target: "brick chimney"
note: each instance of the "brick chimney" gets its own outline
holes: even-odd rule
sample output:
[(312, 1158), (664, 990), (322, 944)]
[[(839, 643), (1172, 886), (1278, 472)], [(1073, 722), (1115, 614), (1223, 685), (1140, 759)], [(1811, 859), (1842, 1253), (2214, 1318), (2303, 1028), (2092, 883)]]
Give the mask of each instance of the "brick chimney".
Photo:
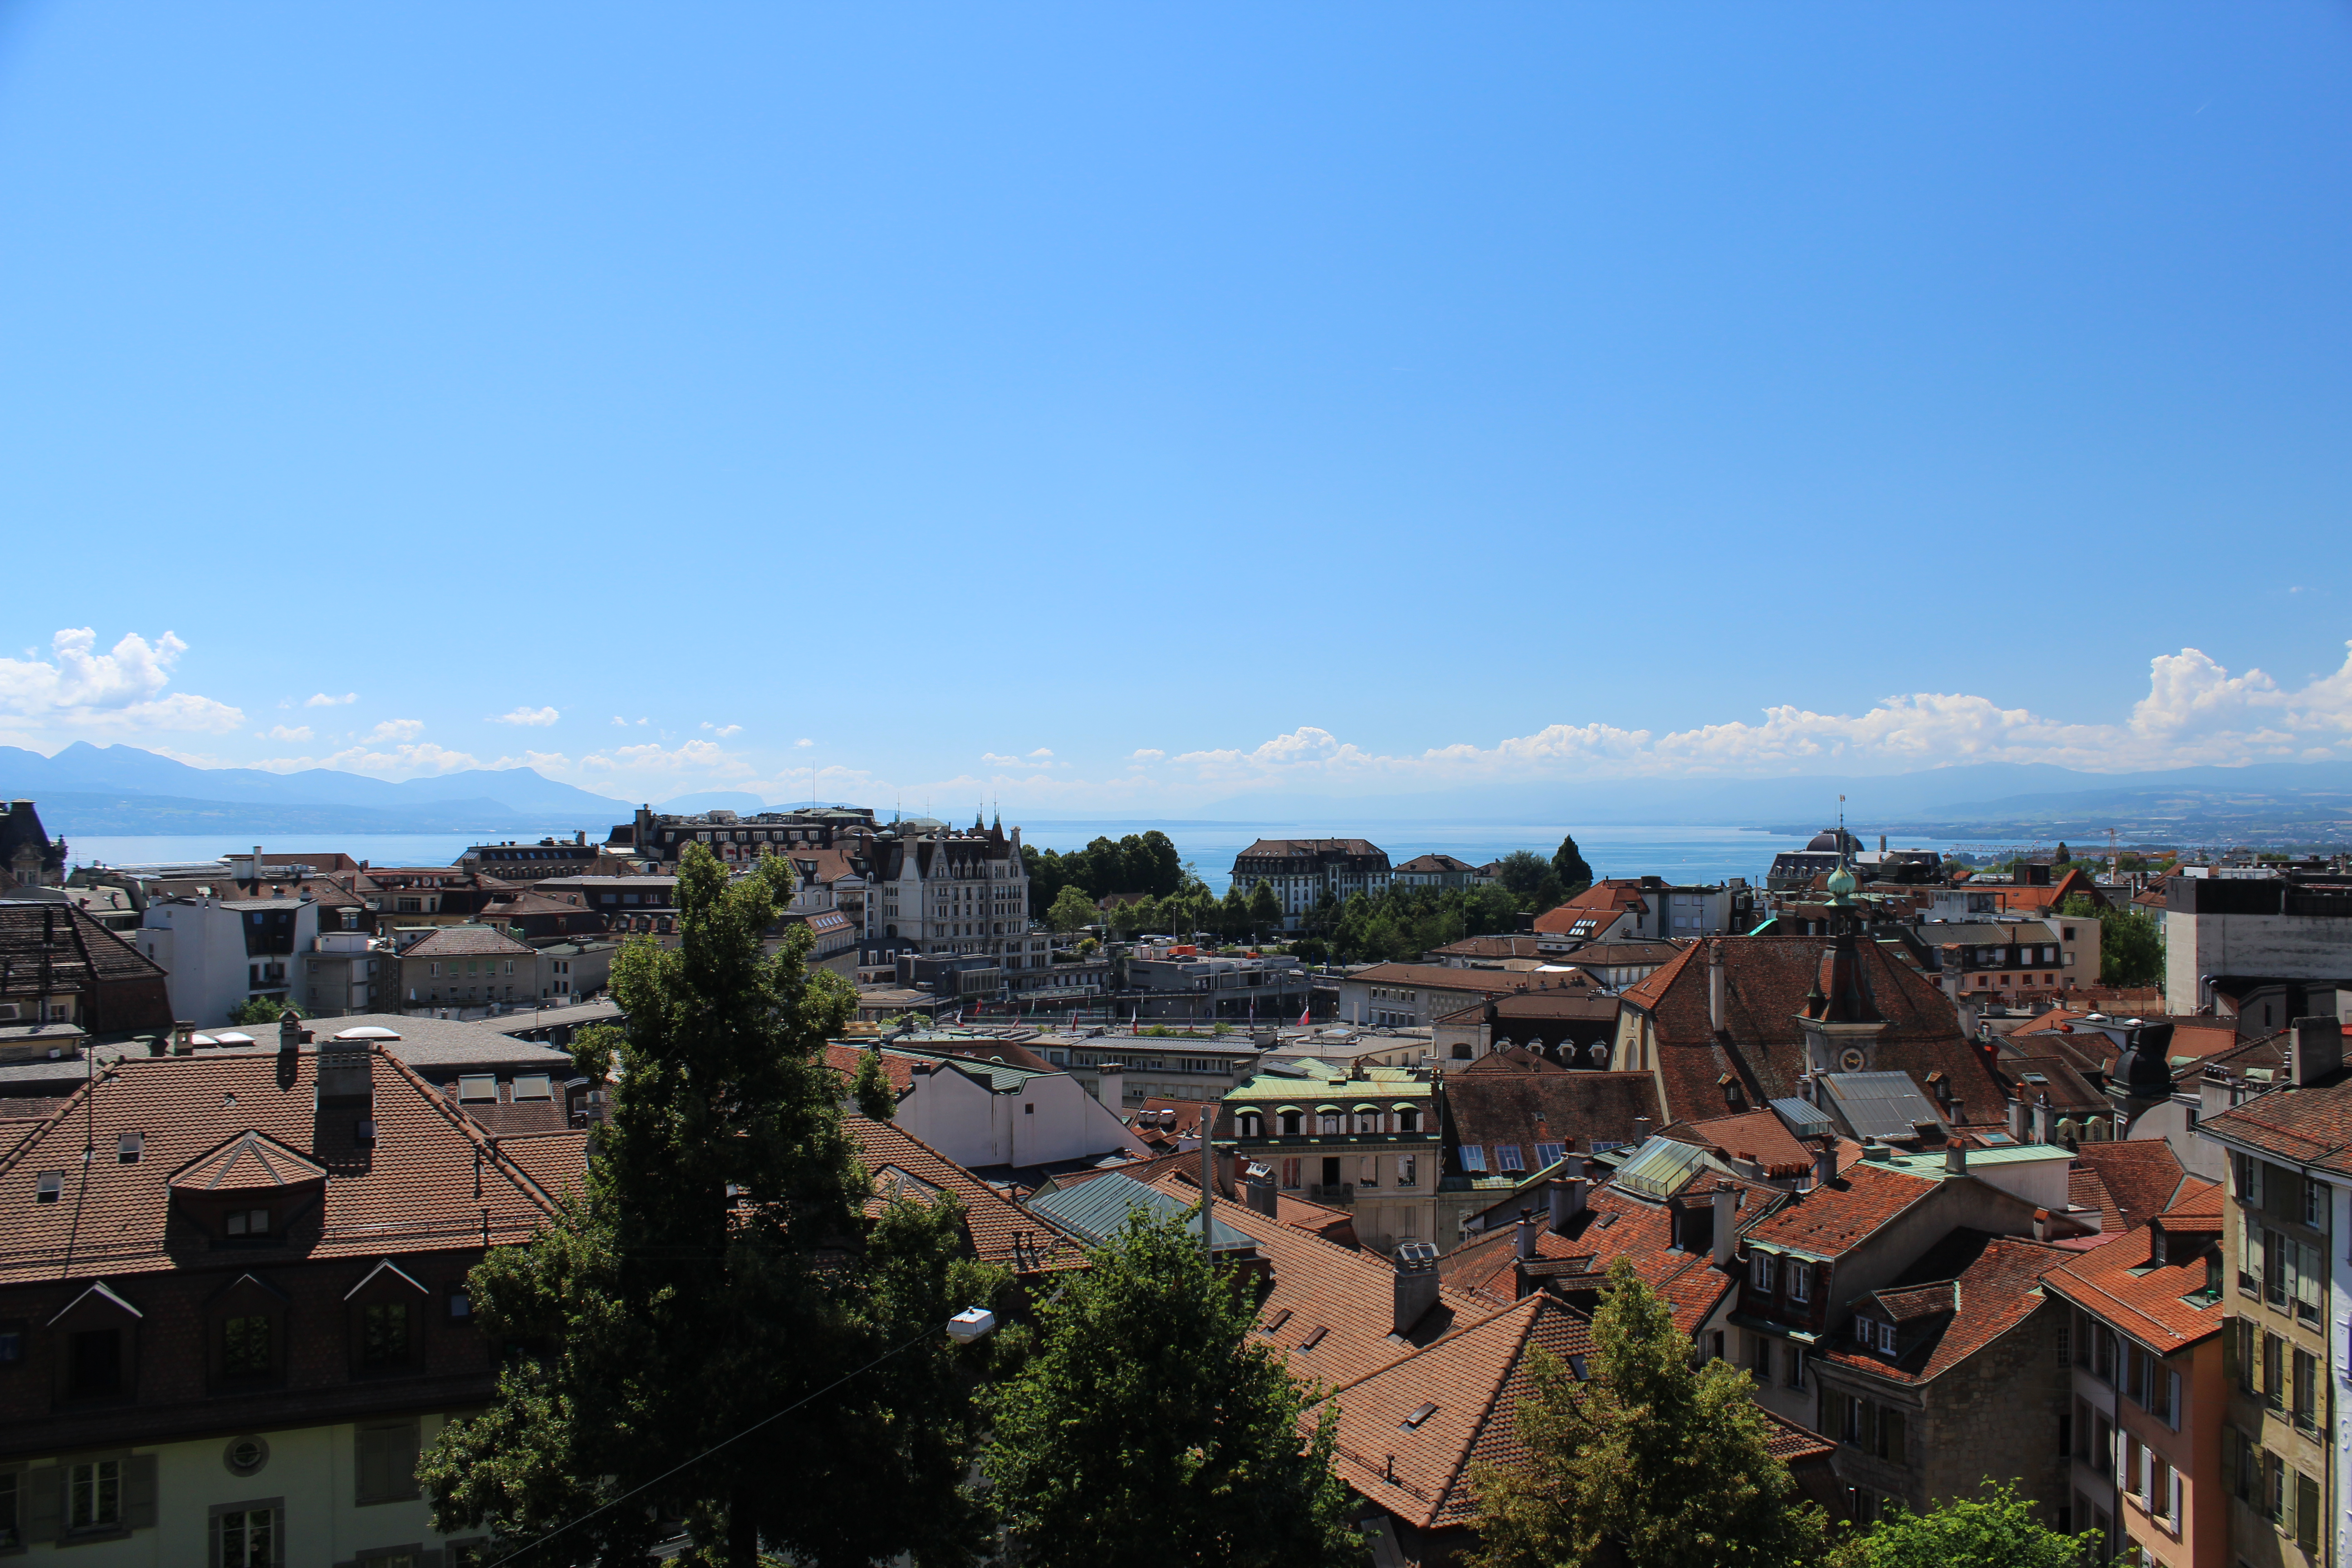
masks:
[(1392, 1332), (1400, 1336), (1406, 1334), (1439, 1300), (1439, 1277), (1435, 1266), (1435, 1247), (1424, 1242), (1400, 1243), (1393, 1260), (1393, 1299)]
[(1738, 1203), (1738, 1188), (1731, 1182), (1717, 1180), (1712, 1193), (1713, 1211), (1711, 1247), (1711, 1260), (1717, 1267), (1728, 1265), (1733, 1258)]

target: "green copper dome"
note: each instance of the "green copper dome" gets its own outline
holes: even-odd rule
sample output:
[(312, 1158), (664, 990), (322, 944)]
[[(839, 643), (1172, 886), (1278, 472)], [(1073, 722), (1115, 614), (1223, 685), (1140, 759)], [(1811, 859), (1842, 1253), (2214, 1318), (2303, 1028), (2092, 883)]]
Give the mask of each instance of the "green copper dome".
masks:
[(1845, 868), (1842, 866), (1831, 873), (1827, 880), (1827, 889), (1833, 902), (1841, 904), (1849, 901), (1857, 886), (1856, 878)]

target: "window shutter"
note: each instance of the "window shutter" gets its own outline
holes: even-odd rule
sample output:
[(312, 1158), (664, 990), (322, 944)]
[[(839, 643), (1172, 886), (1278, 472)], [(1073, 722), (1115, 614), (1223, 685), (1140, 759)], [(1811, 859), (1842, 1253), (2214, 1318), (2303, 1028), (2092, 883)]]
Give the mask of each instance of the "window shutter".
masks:
[(2177, 1432), (2180, 1429), (2181, 1379), (2179, 1372), (2168, 1372), (2165, 1374), (2168, 1380), (2166, 1394), (2167, 1398), (2166, 1412), (2169, 1428)]
[(2320, 1487), (2311, 1477), (2296, 1471), (2295, 1523), (2297, 1541), (2305, 1552), (2316, 1552), (2319, 1536)]
[(62, 1465), (26, 1471), (26, 1539), (34, 1542), (58, 1541), (63, 1534), (63, 1491), (66, 1471)]
[(2182, 1480), (2177, 1469), (2170, 1472), (2168, 1485), (2169, 1490), (2167, 1521), (2176, 1531), (2180, 1528), (2182, 1514)]
[(2223, 1368), (2225, 1382), (2236, 1383), (2240, 1377), (2239, 1331), (2237, 1320), (2224, 1323), (2222, 1341)]
[(2221, 1434), (2221, 1475), (2225, 1488), (2242, 1499), (2243, 1493), (2240, 1454), (2242, 1439), (2234, 1427), (2224, 1426)]
[(152, 1454), (133, 1454), (122, 1461), (123, 1508), (122, 1515), (125, 1527), (133, 1530), (154, 1528), (156, 1524), (158, 1456)]

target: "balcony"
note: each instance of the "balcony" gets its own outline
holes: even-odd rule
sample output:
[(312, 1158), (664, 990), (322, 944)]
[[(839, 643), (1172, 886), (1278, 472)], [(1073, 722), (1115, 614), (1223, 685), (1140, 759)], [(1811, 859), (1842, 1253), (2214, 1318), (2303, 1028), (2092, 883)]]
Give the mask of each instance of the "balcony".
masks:
[(1353, 1184), (1343, 1183), (1332, 1184), (1309, 1184), (1306, 1189), (1307, 1197), (1310, 1201), (1332, 1206), (1352, 1207), (1355, 1190)]

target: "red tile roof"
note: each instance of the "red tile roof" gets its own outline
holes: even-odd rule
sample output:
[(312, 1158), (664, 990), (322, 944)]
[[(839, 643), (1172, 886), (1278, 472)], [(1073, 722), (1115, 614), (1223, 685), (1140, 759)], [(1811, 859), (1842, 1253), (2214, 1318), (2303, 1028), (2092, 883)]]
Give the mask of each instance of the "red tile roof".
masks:
[[(327, 1176), (318, 1207), (295, 1217), (289, 1235), (309, 1258), (478, 1247), (525, 1241), (546, 1223), (553, 1206), (541, 1186), (452, 1104), (394, 1056), (368, 1052), (374, 1096), (371, 1110), (321, 1110), (314, 1104), (318, 1057), (306, 1051), (282, 1084), (274, 1053), (122, 1058), (0, 1160), (0, 1188), (30, 1191), (36, 1172), (60, 1171), (66, 1182), (58, 1203), (0, 1205), (0, 1280), (19, 1281), (162, 1271), (177, 1268), (186, 1240), (172, 1223), (173, 1178), (219, 1168), (243, 1174), (268, 1163), (285, 1171), (323, 1168)], [(142, 1135), (140, 1158), (125, 1165), (111, 1155), (125, 1132)], [(356, 1141), (363, 1114), (376, 1125), (372, 1147)], [(87, 1141), (104, 1152), (87, 1164), (79, 1157)]]
[[(1796, 1020), (1824, 972), (1824, 955), (1836, 938), (1759, 936), (1719, 938), (1695, 944), (1624, 992), (1622, 1005), (1652, 1019), (1657, 1038), (1657, 1065), (1670, 1117), (1695, 1121), (1725, 1113), (1725, 1077), (1740, 1088), (1749, 1110), (1798, 1093), (1797, 1080), (1807, 1069), (1803, 1032)], [(1875, 942), (1856, 942), (1851, 957), (1859, 997), (1885, 1025), (1872, 1048), (1876, 1070), (1905, 1071), (1924, 1084), (1931, 1073), (1943, 1072), (1969, 1122), (1994, 1121), (2008, 1099), (1987, 1058), (1963, 1036), (1954, 1006), (1930, 979), (1890, 956)], [(1710, 1016), (1708, 963), (1719, 950), (1726, 973), (1724, 1028), (1718, 1033)]]
[(1843, 1334), (1822, 1344), (1823, 1356), (1838, 1364), (1898, 1382), (1927, 1383), (1957, 1366), (2019, 1326), (2044, 1304), (2043, 1279), (2050, 1273), (2086, 1255), (2022, 1237), (1982, 1237), (1982, 1251), (1952, 1280), (1905, 1283), (1874, 1293), (1878, 1310), (1857, 1307), (1857, 1315), (1904, 1321), (1888, 1309), (1906, 1310), (1910, 1321), (1933, 1314), (1940, 1303), (1952, 1313), (1948, 1321), (1893, 1360), (1859, 1349)]
[(1764, 1110), (1694, 1122), (1676, 1122), (1662, 1130), (1662, 1134), (1714, 1150), (1727, 1158), (1747, 1158), (1759, 1162), (1766, 1177), (1801, 1176), (1812, 1168), (1815, 1151), (1800, 1142), (1774, 1111)]
[(1834, 1184), (1803, 1192), (1748, 1232), (1748, 1240), (1788, 1248), (1819, 1258), (1833, 1260), (1873, 1236), (1900, 1214), (1936, 1194), (1939, 1181), (1860, 1161), (1847, 1167)]
[(2291, 1163), (2309, 1164), (2340, 1173), (2352, 1174), (2352, 1079), (2321, 1087), (2304, 1088), (2286, 1083), (2202, 1122), (2203, 1129), (2217, 1136)]
[(1636, 1142), (1636, 1119), (1661, 1119), (1655, 1083), (1651, 1074), (1579, 1070), (1557, 1072), (1495, 1071), (1454, 1074), (1445, 1079), (1441, 1104), (1449, 1142), (1459, 1144), (1519, 1144), (1526, 1148), (1527, 1169), (1537, 1168), (1533, 1147), (1538, 1142), (1568, 1142), (1588, 1151), (1598, 1142)]
[(2181, 1187), (2187, 1173), (2167, 1142), (2159, 1138), (2084, 1142), (2076, 1150), (2075, 1166), (2095, 1172), (2121, 1213), (2122, 1228), (2135, 1227), (2170, 1205)]
[(2081, 1255), (2047, 1278), (2044, 1287), (2159, 1353), (2168, 1353), (2200, 1341), (2221, 1329), (2225, 1315), (2222, 1295), (2207, 1301), (2203, 1294), (2208, 1271), (2202, 1246), (2161, 1266), (2153, 1265), (2153, 1227), (2144, 1227), (2111, 1244)]
[[(925, 1187), (953, 1192), (964, 1208), (966, 1232), (979, 1258), (1011, 1269), (1019, 1276), (1087, 1267), (1083, 1245), (1041, 1217), (1007, 1200), (986, 1183), (898, 1125), (847, 1114), (842, 1123), (878, 1187), (887, 1187), (886, 1173), (895, 1170)], [(1021, 1246), (1016, 1237), (1034, 1237), (1030, 1246)]]

